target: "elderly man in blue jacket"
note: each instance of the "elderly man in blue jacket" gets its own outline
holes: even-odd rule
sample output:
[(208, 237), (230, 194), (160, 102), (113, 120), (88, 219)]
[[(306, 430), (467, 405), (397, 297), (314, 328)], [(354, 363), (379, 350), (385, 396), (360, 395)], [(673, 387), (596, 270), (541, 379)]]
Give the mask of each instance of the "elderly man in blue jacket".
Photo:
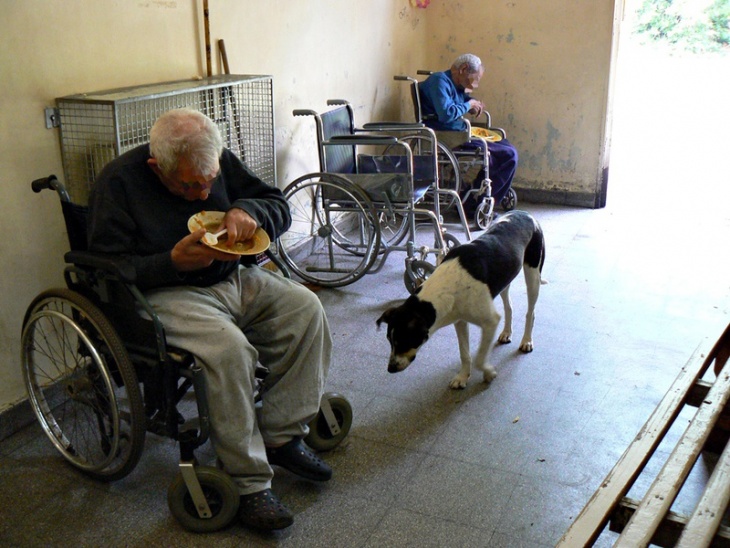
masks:
[[(423, 121), (429, 127), (438, 131), (464, 131), (467, 123), (461, 118), (467, 113), (480, 116), (485, 109), (484, 104), (469, 95), (477, 88), (484, 73), (484, 68), (479, 57), (472, 54), (463, 54), (456, 59), (449, 70), (433, 73), (424, 81), (419, 84)], [(518, 164), (518, 153), (514, 146), (505, 139), (488, 143), (489, 157), (489, 175), (492, 182), (492, 194), (497, 204), (506, 196), (510, 188)], [(473, 192), (464, 203), (467, 213), (473, 212), (477, 205)], [(458, 148), (468, 150), (483, 146), (483, 140), (473, 140)], [(481, 172), (471, 184), (478, 188), (483, 176)]]

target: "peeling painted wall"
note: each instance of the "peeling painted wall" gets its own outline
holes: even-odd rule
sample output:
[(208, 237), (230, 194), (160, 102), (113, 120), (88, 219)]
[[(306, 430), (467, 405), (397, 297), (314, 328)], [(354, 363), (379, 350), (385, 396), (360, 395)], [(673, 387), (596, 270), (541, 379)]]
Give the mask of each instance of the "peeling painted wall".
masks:
[(445, 70), (459, 54), (469, 52), (480, 56), (486, 68), (485, 78), (474, 95), (485, 103), (493, 118), (493, 124), (504, 128), (521, 156), (514, 184), (518, 188), (542, 191), (554, 191), (566, 202), (591, 205), (601, 183), (603, 152), (614, 12), (614, 0), (564, 0), (558, 1), (522, 0), (504, 1), (460, 0), (432, 2), (427, 10), (427, 33), (430, 44), (428, 61), (439, 70)]

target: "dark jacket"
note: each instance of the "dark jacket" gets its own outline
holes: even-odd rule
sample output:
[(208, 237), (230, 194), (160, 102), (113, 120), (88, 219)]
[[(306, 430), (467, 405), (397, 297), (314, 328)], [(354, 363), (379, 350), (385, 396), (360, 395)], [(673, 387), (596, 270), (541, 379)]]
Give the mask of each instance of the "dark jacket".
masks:
[[(189, 233), (187, 222), (191, 216), (202, 211), (226, 211), (233, 207), (241, 208), (251, 215), (273, 240), (289, 228), (291, 220), (288, 204), (281, 191), (268, 185), (256, 176), (229, 150), (224, 150), (220, 160), (220, 174), (213, 186), (207, 200), (187, 201), (170, 193), (147, 164), (150, 157), (149, 145), (141, 145), (125, 153), (107, 164), (95, 182), (90, 198), (88, 224), (88, 244), (91, 251), (115, 254), (126, 257), (137, 270), (137, 285), (143, 290), (162, 286), (181, 285), (210, 286), (226, 278), (237, 266), (237, 262), (214, 261), (209, 267), (197, 271), (180, 273), (173, 268), (171, 250), (177, 242)], [(243, 261), (254, 262), (256, 257), (243, 257)]]

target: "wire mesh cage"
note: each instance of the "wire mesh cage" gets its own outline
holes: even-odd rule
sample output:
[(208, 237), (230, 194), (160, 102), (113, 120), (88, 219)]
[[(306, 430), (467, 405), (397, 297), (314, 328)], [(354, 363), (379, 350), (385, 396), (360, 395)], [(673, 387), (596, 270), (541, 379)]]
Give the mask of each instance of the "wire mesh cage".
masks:
[(106, 163), (125, 152), (141, 144), (147, 143), (151, 127), (157, 118), (166, 111), (177, 108), (190, 108), (204, 113), (218, 125), (226, 147), (233, 151), (261, 180), (276, 187), (276, 177), (272, 77), (261, 75), (222, 75), (195, 80), (187, 80), (108, 90), (68, 96), (56, 99), (60, 125), (61, 150), (66, 186), (74, 203), (86, 204), (94, 180)]

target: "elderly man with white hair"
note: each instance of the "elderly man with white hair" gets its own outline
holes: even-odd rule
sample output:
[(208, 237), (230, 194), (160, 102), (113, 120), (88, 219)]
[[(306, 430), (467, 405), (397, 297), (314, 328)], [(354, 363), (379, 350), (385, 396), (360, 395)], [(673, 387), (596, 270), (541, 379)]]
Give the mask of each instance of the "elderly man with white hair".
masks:
[[(229, 150), (224, 148), (219, 130), (211, 119), (194, 110), (178, 109), (163, 114), (152, 127), (149, 144), (140, 145), (108, 163), (95, 182), (89, 205), (89, 250), (124, 256), (136, 269), (137, 283), (165, 326), (168, 343), (191, 352), (206, 374), (206, 391), (210, 414), (211, 440), (222, 468), (233, 477), (239, 488), (241, 502), (239, 514), (243, 525), (265, 530), (283, 529), (293, 523), (293, 515), (270, 490), (274, 464), (309, 480), (327, 481), (333, 470), (301, 442), (308, 432), (308, 423), (317, 414), (330, 362), (332, 341), (323, 308), (316, 295), (303, 286), (256, 264), (255, 257), (242, 257), (200, 244), (205, 228), (189, 233), (187, 219), (203, 210), (225, 212), (222, 224), (227, 229), (229, 243), (249, 239), (258, 227), (266, 231), (272, 240), (289, 228), (292, 219), (284, 193), (260, 180)], [(254, 400), (256, 362), (270, 369), (262, 388), (262, 403), (259, 409)]]
[[(484, 103), (471, 97), (471, 93), (477, 89), (485, 71), (483, 64), (478, 56), (471, 54), (464, 54), (456, 58), (449, 70), (433, 73), (424, 81), (419, 84), (423, 121), (431, 129), (443, 131), (462, 131), (467, 127), (462, 117), (468, 113), (478, 116), (485, 110)], [(488, 143), (489, 157), (489, 175), (492, 182), (492, 194), (498, 205), (509, 191), (518, 164), (518, 154), (516, 148), (505, 139)], [(472, 213), (477, 205), (473, 192), (469, 194), (464, 206), (468, 214)], [(473, 140), (458, 148), (466, 150), (472, 150), (483, 145), (482, 140)], [(484, 176), (481, 172), (471, 184), (477, 189)]]

